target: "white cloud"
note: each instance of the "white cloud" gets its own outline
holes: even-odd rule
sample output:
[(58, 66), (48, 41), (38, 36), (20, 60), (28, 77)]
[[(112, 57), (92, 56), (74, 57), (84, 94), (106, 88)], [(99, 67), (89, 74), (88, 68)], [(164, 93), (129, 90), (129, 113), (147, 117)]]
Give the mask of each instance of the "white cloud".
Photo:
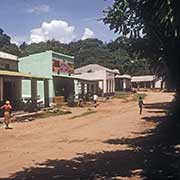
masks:
[(11, 39), (11, 43), (13, 44), (17, 44), (15, 45), (19, 46), (19, 42), (13, 39)]
[(51, 40), (53, 39), (58, 40), (62, 43), (68, 43), (75, 39), (76, 36), (75, 36), (74, 32), (75, 28), (74, 26), (70, 26), (66, 21), (58, 20), (53, 20), (48, 23), (49, 22), (43, 22), (41, 26), (42, 27), (36, 28), (31, 30), (30, 37), (30, 41), (29, 43), (35, 42), (36, 43), (43, 41)]
[(50, 9), (49, 5), (44, 4), (40, 4), (42, 5), (35, 6), (27, 10), (28, 13), (35, 13), (39, 14), (42, 13), (46, 13), (50, 11)]
[(81, 39), (84, 40), (90, 38), (95, 38), (95, 35), (93, 31), (88, 28), (85, 28), (84, 31), (84, 33)]
[(22, 35), (15, 35), (15, 36), (10, 34), (11, 39), (11, 43), (13, 43), (17, 45), (18, 46), (22, 44), (22, 43), (27, 41), (28, 40), (28, 36)]

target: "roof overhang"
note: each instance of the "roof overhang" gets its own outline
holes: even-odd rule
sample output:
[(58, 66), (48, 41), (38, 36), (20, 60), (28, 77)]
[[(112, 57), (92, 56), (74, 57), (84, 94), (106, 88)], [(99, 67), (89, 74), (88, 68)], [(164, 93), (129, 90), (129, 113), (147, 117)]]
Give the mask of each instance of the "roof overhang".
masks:
[(48, 77), (42, 76), (38, 76), (30, 74), (20, 72), (14, 71), (10, 71), (0, 70), (0, 76), (1, 76), (16, 77), (24, 79), (34, 79), (41, 80), (50, 79)]

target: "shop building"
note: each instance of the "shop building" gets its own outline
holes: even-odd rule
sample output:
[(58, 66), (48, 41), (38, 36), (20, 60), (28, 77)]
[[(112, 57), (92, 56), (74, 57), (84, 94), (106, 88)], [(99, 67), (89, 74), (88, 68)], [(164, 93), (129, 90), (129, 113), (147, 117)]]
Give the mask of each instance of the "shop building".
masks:
[[(21, 72), (24, 72), (29, 73), (33, 75), (45, 76), (49, 78), (49, 100), (51, 104), (53, 102), (55, 97), (58, 96), (63, 96), (66, 101), (67, 97), (73, 93), (74, 93), (74, 80), (71, 76), (71, 75), (74, 71), (74, 57), (48, 50), (48, 51), (43, 52), (30, 55), (25, 57), (19, 58), (19, 68)], [(24, 80), (22, 83), (22, 92), (23, 96), (29, 96), (30, 92), (29, 90), (30, 85), (29, 82), (28, 82)], [(38, 96), (42, 99), (46, 98), (45, 97), (43, 89), (43, 84), (42, 82), (38, 82), (37, 88)]]
[[(48, 98), (48, 93), (47, 88), (48, 84), (48, 80), (46, 77), (38, 76), (34, 76), (30, 74), (24, 73), (19, 72), (18, 67), (19, 64), (18, 57), (8, 53), (2, 52), (0, 52), (0, 103), (2, 104), (7, 100), (11, 101), (12, 106), (13, 104), (14, 110), (18, 110), (20, 108), (20, 104), (22, 96), (22, 80), (24, 80), (24, 79), (28, 80), (31, 85), (30, 93), (31, 91), (30, 97), (32, 100), (32, 105), (35, 107), (37, 104), (37, 90), (36, 92), (37, 87), (36, 84), (37, 80), (42, 81), (44, 84), (45, 90), (44, 88), (44, 93)], [(45, 98), (45, 105), (48, 106), (49, 102)]]
[[(92, 93), (97, 92), (99, 93), (97, 94), (104, 96), (109, 95), (113, 95), (115, 91), (115, 73), (111, 69), (101, 66), (97, 64), (91, 64), (75, 69), (75, 77), (78, 78), (85, 79), (88, 81), (92, 81), (94, 85), (88, 85), (88, 91), (92, 91)], [(95, 89), (93, 91), (93, 88), (97, 88)]]
[(148, 88), (153, 89), (153, 88), (157, 89), (161, 89), (165, 88), (165, 83), (162, 78), (163, 77), (158, 77), (154, 75), (147, 75), (143, 76), (133, 76), (131, 80), (132, 87), (135, 88)]
[(131, 76), (126, 74), (122, 75), (117, 74), (115, 77), (115, 90), (118, 91), (130, 91), (131, 89)]

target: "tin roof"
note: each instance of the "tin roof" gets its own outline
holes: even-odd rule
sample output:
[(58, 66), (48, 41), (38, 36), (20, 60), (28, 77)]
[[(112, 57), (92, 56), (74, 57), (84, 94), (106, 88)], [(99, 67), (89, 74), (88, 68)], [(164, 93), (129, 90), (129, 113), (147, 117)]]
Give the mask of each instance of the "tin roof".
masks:
[(43, 79), (49, 79), (49, 78), (41, 76), (37, 76), (30, 74), (20, 72), (14, 71), (10, 71), (0, 70), (0, 76), (8, 76), (15, 77), (28, 78)]
[(116, 75), (115, 78), (119, 78), (122, 79), (120, 78), (125, 79), (131, 79), (131, 76), (126, 74), (122, 74), (124, 75)]
[(131, 82), (147, 82), (155, 80), (155, 76), (153, 75), (147, 75), (143, 76), (133, 76), (131, 80)]
[(100, 65), (96, 64), (89, 64), (84, 66), (83, 66), (79, 68), (75, 69), (75, 73), (87, 73), (89, 71), (93, 72), (98, 71), (107, 70), (105, 71), (113, 72), (114, 74), (113, 70), (110, 69)]
[(0, 58), (3, 59), (13, 60), (18, 61), (18, 57), (14, 55), (4, 52), (0, 51)]
[(82, 74), (76, 74), (72, 76), (74, 79), (78, 79), (88, 81), (99, 81), (104, 79), (100, 79), (99, 76), (98, 77), (96, 73), (84, 73)]

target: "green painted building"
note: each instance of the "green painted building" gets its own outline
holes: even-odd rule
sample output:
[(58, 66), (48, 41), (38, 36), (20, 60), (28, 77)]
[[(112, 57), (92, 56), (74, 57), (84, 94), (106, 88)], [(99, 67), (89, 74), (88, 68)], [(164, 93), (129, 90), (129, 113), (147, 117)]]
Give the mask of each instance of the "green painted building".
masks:
[[(54, 97), (57, 96), (64, 96), (65, 100), (66, 100), (68, 96), (74, 93), (74, 82), (72, 77), (71, 79), (71, 75), (74, 71), (74, 57), (59, 53), (49, 50), (44, 52), (40, 53), (33, 54), (25, 57), (19, 58), (19, 71), (27, 73), (34, 75), (44, 76), (49, 78), (49, 98), (50, 102), (53, 102)], [(25, 97), (30, 97), (31, 93), (31, 85), (29, 81), (23, 80), (22, 85), (22, 96)], [(37, 94), (40, 98), (40, 99), (44, 100), (44, 85), (42, 81), (38, 81), (37, 84)]]

